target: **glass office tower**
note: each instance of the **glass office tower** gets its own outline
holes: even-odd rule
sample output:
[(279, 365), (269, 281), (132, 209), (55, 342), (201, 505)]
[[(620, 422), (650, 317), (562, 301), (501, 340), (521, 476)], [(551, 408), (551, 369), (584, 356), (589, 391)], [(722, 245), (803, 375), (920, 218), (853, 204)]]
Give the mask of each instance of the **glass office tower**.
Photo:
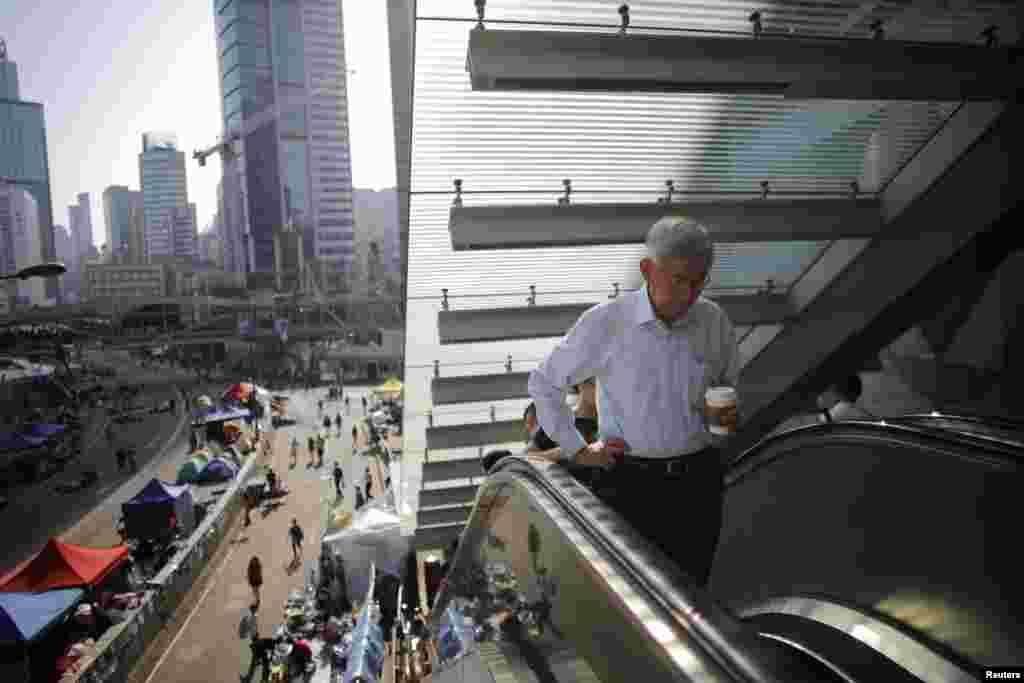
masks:
[(242, 207), (226, 215), (224, 242), (240, 241), (245, 252), (247, 271), (270, 273), (275, 269), (275, 231), (298, 230), (302, 233), (304, 263), (312, 269), (320, 285), (332, 288), (343, 286), (354, 252), (351, 170), (349, 148), (343, 22), (340, 0), (214, 0), (216, 21), (224, 130), (242, 136), (235, 148), (236, 157), (224, 165), (224, 204)]
[[(16, 64), (9, 60), (2, 40), (0, 40), (0, 178), (6, 183), (15, 185), (27, 191), (36, 202), (39, 214), (36, 223), (44, 260), (55, 260), (55, 249), (53, 233), (53, 219), (44, 113), (43, 104), (21, 100)], [(47, 298), (58, 297), (58, 284), (56, 278), (47, 278), (45, 288)]]

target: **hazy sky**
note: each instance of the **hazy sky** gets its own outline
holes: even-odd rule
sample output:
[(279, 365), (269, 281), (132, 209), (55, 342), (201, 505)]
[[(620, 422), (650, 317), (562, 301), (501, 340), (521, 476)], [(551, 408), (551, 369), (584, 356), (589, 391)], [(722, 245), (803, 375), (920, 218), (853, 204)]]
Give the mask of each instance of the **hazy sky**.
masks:
[[(101, 196), (107, 186), (117, 184), (139, 188), (138, 154), (141, 150), (141, 134), (146, 131), (174, 131), (186, 156), (189, 201), (196, 202), (200, 231), (206, 228), (216, 211), (216, 185), (220, 178), (220, 160), (213, 156), (203, 169), (190, 157), (193, 150), (213, 144), (220, 132), (220, 110), (212, 0), (0, 0), (0, 37), (7, 41), (8, 57), (18, 65), (21, 98), (45, 104), (54, 221), (67, 226), (68, 208), (80, 191), (91, 193), (94, 239), (97, 245), (105, 242)], [(349, 70), (349, 111), (354, 186), (377, 189), (395, 186), (394, 146), (385, 1), (343, 0), (346, 56)]]

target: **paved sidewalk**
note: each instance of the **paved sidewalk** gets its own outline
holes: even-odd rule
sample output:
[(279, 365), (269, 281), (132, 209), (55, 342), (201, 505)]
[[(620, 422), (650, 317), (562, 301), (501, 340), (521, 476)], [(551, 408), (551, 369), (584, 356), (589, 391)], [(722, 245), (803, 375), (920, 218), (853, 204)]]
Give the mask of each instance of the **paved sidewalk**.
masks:
[[(175, 630), (168, 629), (149, 650), (130, 675), (130, 683), (205, 683), (209, 681), (233, 681), (248, 669), (250, 656), (248, 645), (237, 636), (239, 619), (253, 598), (245, 576), (251, 556), (260, 557), (264, 581), (259, 618), (260, 634), (268, 637), (282, 620), (282, 611), (289, 592), (304, 588), (310, 571), (318, 565), (324, 500), (335, 500), (332, 472), (334, 461), (339, 458), (345, 472), (346, 494), (340, 506), (351, 512), (354, 500), (354, 485), (362, 482), (367, 464), (366, 458), (352, 458), (351, 442), (352, 418), (345, 416), (340, 439), (332, 429), (322, 469), (307, 468), (306, 437), (320, 425), (316, 403), (326, 390), (286, 392), (290, 397), (289, 414), (298, 424), (269, 432), (274, 447), (270, 462), (289, 492), (281, 506), (264, 517), (259, 511), (254, 512), (250, 529), (242, 529), (240, 514), (234, 527), (227, 532), (225, 541), (174, 617)], [(287, 530), (295, 517), (304, 531), (302, 566), (294, 567)], [(297, 467), (290, 469), (290, 441), (294, 435), (301, 442)], [(324, 405), (333, 416), (336, 411), (330, 403)]]

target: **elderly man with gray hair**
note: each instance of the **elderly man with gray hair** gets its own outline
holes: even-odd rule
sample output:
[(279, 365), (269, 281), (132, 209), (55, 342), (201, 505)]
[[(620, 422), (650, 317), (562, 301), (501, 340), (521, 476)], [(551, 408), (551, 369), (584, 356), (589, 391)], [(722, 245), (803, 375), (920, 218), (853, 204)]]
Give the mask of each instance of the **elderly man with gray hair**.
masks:
[[(588, 309), (548, 356), (529, 376), (529, 393), (534, 400), (540, 425), (561, 447), (542, 456), (569, 465), (582, 465), (605, 469), (597, 495), (702, 586), (707, 583), (721, 525), (723, 465), (716, 441), (705, 425), (704, 396), (708, 387), (736, 386), (740, 367), (733, 325), (718, 304), (701, 296), (714, 260), (714, 247), (706, 229), (690, 219), (666, 216), (651, 227), (646, 240), (646, 254), (638, 264), (645, 284), (641, 289)], [(600, 439), (588, 445), (576, 428), (564, 396), (569, 387), (596, 376)], [(739, 418), (736, 409), (726, 409), (719, 422), (734, 430)]]

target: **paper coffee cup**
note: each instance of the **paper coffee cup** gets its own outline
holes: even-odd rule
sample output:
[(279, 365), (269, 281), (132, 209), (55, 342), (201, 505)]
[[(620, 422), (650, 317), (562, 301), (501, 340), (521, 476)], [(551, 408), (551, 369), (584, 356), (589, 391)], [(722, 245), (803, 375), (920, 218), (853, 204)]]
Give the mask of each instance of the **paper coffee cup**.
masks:
[(722, 416), (727, 410), (734, 409), (737, 405), (738, 395), (736, 389), (732, 387), (711, 387), (706, 390), (705, 397), (705, 412), (709, 431), (716, 435), (727, 435), (733, 433), (732, 425), (727, 426), (722, 423)]

